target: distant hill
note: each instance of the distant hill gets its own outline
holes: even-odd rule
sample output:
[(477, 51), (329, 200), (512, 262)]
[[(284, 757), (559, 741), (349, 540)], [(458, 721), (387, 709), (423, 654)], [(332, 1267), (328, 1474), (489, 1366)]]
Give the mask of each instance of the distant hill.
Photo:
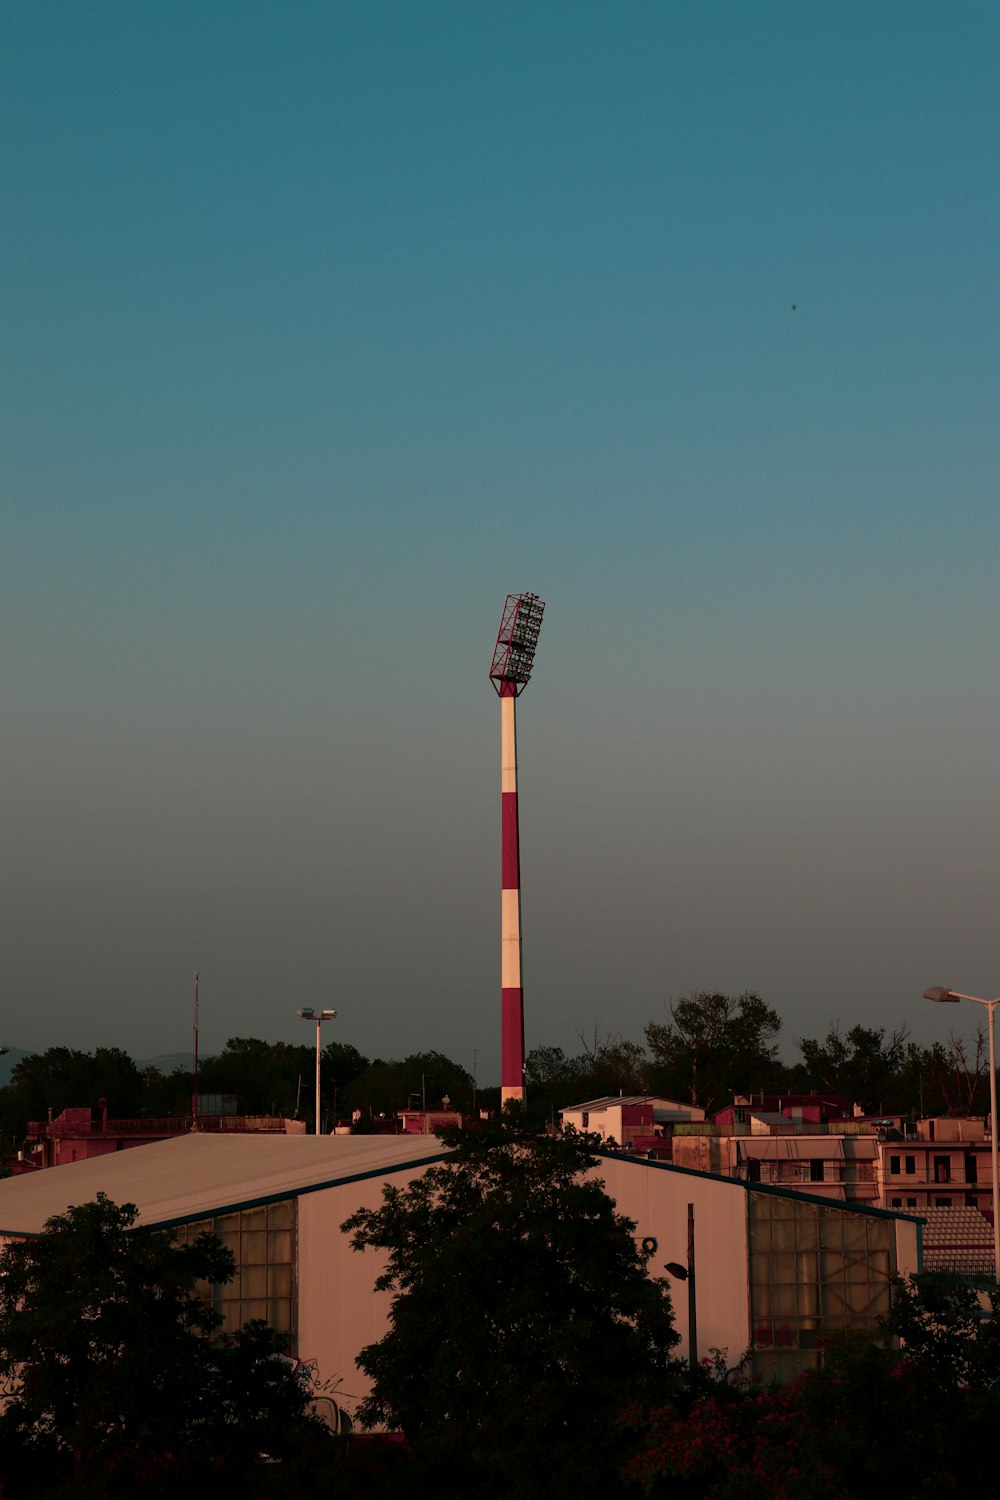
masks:
[(177, 1070), (193, 1071), (194, 1061), (192, 1052), (176, 1052), (140, 1059), (134, 1059), (137, 1068), (141, 1072), (148, 1067), (154, 1067), (166, 1076)]

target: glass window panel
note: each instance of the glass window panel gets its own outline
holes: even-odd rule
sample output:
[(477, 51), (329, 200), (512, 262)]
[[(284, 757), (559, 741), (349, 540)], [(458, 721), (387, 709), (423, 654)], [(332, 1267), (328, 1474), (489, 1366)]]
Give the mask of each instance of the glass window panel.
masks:
[(795, 1227), (794, 1222), (787, 1220), (776, 1220), (773, 1225), (772, 1245), (775, 1250), (794, 1250), (795, 1244)]
[(873, 1249), (870, 1253), (869, 1257), (870, 1275), (882, 1278), (888, 1277), (890, 1261), (888, 1249)]
[(269, 1243), (269, 1250), (268, 1254), (271, 1261), (278, 1261), (291, 1264), (292, 1258), (292, 1236), (290, 1230), (269, 1231), (268, 1237)]
[(818, 1288), (815, 1284), (804, 1282), (799, 1285), (798, 1290), (799, 1309), (800, 1315), (811, 1317), (817, 1316), (819, 1312), (819, 1299)]
[(242, 1268), (242, 1278), (241, 1295), (245, 1298), (259, 1298), (266, 1295), (266, 1267), (261, 1264)]
[(280, 1334), (288, 1336), (291, 1329), (291, 1303), (289, 1299), (273, 1298), (268, 1301), (268, 1320), (272, 1327)]
[(867, 1221), (859, 1216), (844, 1214), (843, 1239), (845, 1253), (857, 1255), (865, 1253), (867, 1246)]
[(844, 1273), (844, 1258), (838, 1251), (824, 1249), (821, 1253), (820, 1260), (820, 1275), (824, 1284), (841, 1279)]
[(847, 1306), (845, 1300), (845, 1289), (842, 1282), (825, 1284), (823, 1288), (823, 1310), (824, 1316), (828, 1323), (843, 1319), (847, 1312)]
[(223, 1318), (221, 1332), (232, 1333), (238, 1332), (245, 1320), (241, 1318), (241, 1304), (236, 1302), (222, 1304), (218, 1309)]
[(823, 1247), (829, 1249), (835, 1248), (840, 1249), (843, 1244), (843, 1228), (839, 1217), (825, 1212), (820, 1221), (820, 1242)]
[(797, 1290), (795, 1285), (776, 1287), (773, 1293), (773, 1316), (785, 1319), (794, 1317), (797, 1312)]
[(751, 1283), (755, 1296), (758, 1290), (769, 1289), (771, 1284), (770, 1265), (770, 1258), (766, 1257), (754, 1264), (754, 1274)]
[(292, 1290), (292, 1268), (288, 1266), (270, 1266), (267, 1273), (267, 1285), (269, 1295), (290, 1298)]
[(797, 1257), (798, 1265), (798, 1276), (800, 1281), (816, 1283), (818, 1275), (818, 1256), (813, 1250), (799, 1250)]
[(263, 1263), (267, 1257), (267, 1234), (262, 1230), (254, 1230), (243, 1235), (241, 1253), (244, 1264), (251, 1263)]
[(796, 1279), (796, 1257), (793, 1252), (775, 1254), (772, 1258), (772, 1280), (777, 1283), (794, 1283)]
[(267, 1321), (267, 1301), (264, 1297), (257, 1299), (245, 1299), (242, 1304), (242, 1321), (261, 1320)]
[(871, 1288), (871, 1302), (870, 1311), (872, 1319), (876, 1319), (887, 1316), (890, 1310), (890, 1304), (891, 1300), (889, 1283)]
[(292, 1224), (292, 1201), (287, 1199), (280, 1202), (267, 1205), (266, 1211), (268, 1228), (290, 1229)]

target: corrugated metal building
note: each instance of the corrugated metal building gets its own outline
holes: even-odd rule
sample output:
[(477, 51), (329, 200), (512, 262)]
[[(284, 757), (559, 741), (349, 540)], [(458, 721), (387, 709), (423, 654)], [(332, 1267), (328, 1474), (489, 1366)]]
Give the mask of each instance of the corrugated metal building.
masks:
[[(212, 1293), (229, 1329), (261, 1316), (285, 1335), (290, 1353), (308, 1367), (317, 1394), (331, 1397), (350, 1415), (368, 1388), (354, 1361), (360, 1348), (380, 1338), (387, 1328), (388, 1296), (373, 1289), (383, 1258), (374, 1252), (354, 1253), (339, 1227), (358, 1207), (380, 1205), (384, 1184), (402, 1185), (448, 1153), (422, 1137), (337, 1137), (237, 1136), (198, 1134), (0, 1182), (0, 1236), (18, 1238), (40, 1233), (47, 1219), (104, 1191), (116, 1203), (135, 1203), (141, 1224), (174, 1228), (183, 1237), (212, 1228), (233, 1251), (238, 1266), (236, 1280)], [(661, 1275), (666, 1262), (686, 1262), (688, 1205), (694, 1209), (699, 1352), (724, 1347), (734, 1362), (750, 1347), (760, 1373), (786, 1378), (814, 1361), (820, 1337), (833, 1329), (870, 1326), (888, 1307), (890, 1275), (918, 1269), (920, 1225), (911, 1217), (850, 1206), (609, 1153), (596, 1168), (621, 1211), (636, 1223), (636, 1239), (650, 1251), (650, 1271)], [(674, 1306), (683, 1353), (687, 1338), (687, 1295), (675, 1284)]]

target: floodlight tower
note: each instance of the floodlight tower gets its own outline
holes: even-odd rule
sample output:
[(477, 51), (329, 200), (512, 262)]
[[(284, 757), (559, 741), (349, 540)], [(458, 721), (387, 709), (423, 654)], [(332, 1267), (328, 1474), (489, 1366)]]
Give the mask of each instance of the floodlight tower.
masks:
[(533, 593), (507, 595), (489, 674), (501, 702), (501, 918), (502, 924), (501, 957), (502, 1020), (501, 1025), (501, 1105), (523, 1100), (524, 1042), (521, 953), (520, 895), (515, 702), (530, 678), (545, 604)]

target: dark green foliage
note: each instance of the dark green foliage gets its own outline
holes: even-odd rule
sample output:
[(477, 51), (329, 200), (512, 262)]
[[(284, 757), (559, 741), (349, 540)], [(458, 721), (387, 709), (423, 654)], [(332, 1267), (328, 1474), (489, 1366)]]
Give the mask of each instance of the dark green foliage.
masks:
[(906, 1054), (907, 1027), (899, 1027), (887, 1037), (885, 1028), (867, 1028), (856, 1024), (843, 1035), (837, 1025), (833, 1025), (823, 1040), (800, 1038), (797, 1043), (803, 1055), (809, 1088), (839, 1094), (872, 1110), (888, 1107), (895, 1097), (896, 1076)]
[(427, 1109), (441, 1109), (443, 1098), (448, 1097), (452, 1110), (472, 1111), (474, 1079), (466, 1069), (443, 1054), (434, 1050), (410, 1055), (399, 1061), (374, 1060), (351, 1083), (347, 1098), (351, 1107), (359, 1109), (366, 1120), (382, 1115), (387, 1117), (409, 1107), (420, 1108), (425, 1097)]
[(652, 1059), (651, 1078), (655, 1092), (699, 1106), (707, 1111), (718, 1110), (731, 1101), (734, 1093), (771, 1089), (780, 1072), (775, 1041), (781, 1026), (780, 1016), (756, 994), (747, 992), (733, 998), (722, 994), (701, 992), (670, 1004), (670, 1022), (648, 1024), (645, 1033)]
[(646, 1093), (648, 1089), (648, 1060), (642, 1047), (615, 1034), (602, 1038), (596, 1030), (590, 1042), (580, 1033), (583, 1051), (575, 1057), (568, 1057), (562, 1048), (544, 1046), (533, 1049), (525, 1059), (526, 1102), (529, 1118), (538, 1124), (555, 1119), (560, 1109), (602, 1097)]
[(655, 1500), (865, 1500), (870, 1496), (891, 1495), (897, 1500), (934, 1500), (946, 1494), (997, 1494), (992, 1438), (1000, 1415), (1000, 1334), (995, 1316), (983, 1317), (982, 1300), (1000, 1312), (1000, 1296), (994, 1287), (986, 1295), (943, 1277), (921, 1276), (896, 1284), (893, 1311), (883, 1326), (881, 1342), (855, 1337), (827, 1347), (824, 1368), (804, 1374), (786, 1386), (764, 1390), (721, 1385), (693, 1402), (664, 1405), (645, 1420), (633, 1414), (642, 1436), (626, 1468), (627, 1477)]
[(985, 1115), (989, 1109), (988, 1039), (982, 1027), (971, 1042), (951, 1035), (946, 1043), (936, 1042), (928, 1049), (909, 1042), (892, 1084), (896, 1106), (918, 1118), (937, 1115), (962, 1116)]
[(262, 1453), (277, 1459), (293, 1455), (297, 1439), (314, 1444), (324, 1436), (305, 1412), (308, 1394), (278, 1355), (278, 1338), (266, 1324), (252, 1323), (231, 1337), (218, 1335), (219, 1316), (194, 1293), (198, 1281), (225, 1282), (233, 1276), (233, 1257), (214, 1235), (201, 1235), (190, 1245), (176, 1245), (168, 1232), (134, 1227), (136, 1210), (100, 1197), (50, 1220), (41, 1236), (8, 1246), (0, 1260), (0, 1371), (14, 1383), (14, 1393), (0, 1417), (6, 1461), (5, 1494), (32, 1494), (26, 1474), (72, 1475), (76, 1486), (97, 1486), (97, 1493), (134, 1494), (139, 1483), (148, 1494), (224, 1465), (234, 1475), (259, 1469)]
[(907, 1362), (923, 1367), (939, 1393), (945, 1390), (960, 1390), (979, 1395), (1000, 1392), (1000, 1289), (994, 1283), (980, 1289), (948, 1276), (927, 1273), (895, 1282), (892, 1311), (885, 1325), (887, 1331), (901, 1340)]
[(143, 1078), (132, 1059), (118, 1047), (98, 1048), (91, 1054), (63, 1047), (53, 1047), (40, 1054), (30, 1054), (19, 1061), (12, 1070), (10, 1081), (0, 1092), (0, 1100), (6, 1127), (18, 1140), (23, 1138), (28, 1121), (46, 1121), (50, 1109), (55, 1117), (67, 1107), (88, 1107), (96, 1109), (101, 1098), (106, 1099), (111, 1110), (121, 1116), (137, 1115), (142, 1108), (144, 1092)]
[(362, 1352), (359, 1362), (374, 1384), (359, 1416), (406, 1432), (427, 1481), (455, 1494), (489, 1493), (493, 1500), (531, 1500), (554, 1493), (584, 1496), (597, 1495), (614, 1482), (623, 1452), (611, 1433), (612, 1420), (632, 1396), (647, 1401), (679, 1377), (670, 1352), (677, 1342), (666, 1284), (648, 1277), (629, 1222), (616, 1212), (599, 1179), (584, 1174), (595, 1161), (585, 1137), (540, 1138), (514, 1117), (482, 1131), (449, 1133), (450, 1159), (403, 1189), (386, 1187), (381, 1209), (359, 1211), (343, 1225), (355, 1248), (378, 1247), (388, 1252), (388, 1268), (377, 1285), (394, 1293), (389, 1333)]

